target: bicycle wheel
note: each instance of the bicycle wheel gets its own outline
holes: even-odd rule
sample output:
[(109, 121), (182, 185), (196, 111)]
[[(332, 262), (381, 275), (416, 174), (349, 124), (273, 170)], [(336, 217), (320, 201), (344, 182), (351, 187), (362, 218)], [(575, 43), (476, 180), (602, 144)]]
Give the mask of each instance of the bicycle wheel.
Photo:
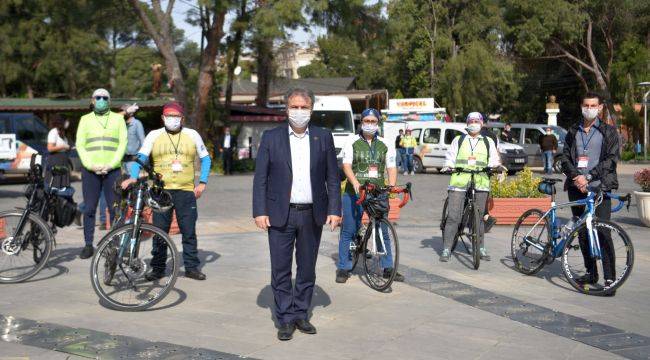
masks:
[(480, 245), (479, 243), (480, 239), (479, 232), (480, 224), (481, 220), (478, 207), (472, 205), (471, 216), (468, 222), (471, 227), (470, 231), (470, 235), (472, 246), (472, 256), (474, 269), (478, 270), (480, 263), (481, 254), (480, 253)]
[[(396, 232), (392, 224), (387, 219), (380, 219), (370, 223), (366, 238), (364, 242), (363, 251), (364, 268), (367, 281), (372, 288), (378, 291), (384, 291), (390, 287), (393, 281), (398, 268), (399, 260), (399, 246)], [(372, 226), (374, 226), (375, 232), (372, 231)], [(385, 271), (392, 269), (389, 273)]]
[[(178, 275), (180, 259), (175, 245), (166, 233), (151, 224), (141, 224), (136, 236), (139, 241), (139, 246), (134, 248), (134, 255), (130, 256), (131, 240), (135, 225), (129, 224), (115, 229), (105, 236), (100, 242), (91, 264), (91, 280), (93, 288), (98, 296), (108, 307), (122, 311), (138, 311), (146, 309), (161, 301), (173, 288)], [(162, 278), (149, 282), (144, 276), (153, 271), (162, 272)], [(156, 269), (152, 267), (153, 251), (159, 254), (165, 254), (165, 261), (159, 260), (156, 264)]]
[(0, 283), (16, 283), (28, 280), (37, 274), (45, 265), (50, 257), (53, 245), (53, 234), (44, 220), (35, 214), (29, 213), (22, 230), (17, 234), (16, 231), (23, 213), (19, 212), (2, 212), (0, 216)]
[[(634, 260), (634, 251), (632, 243), (626, 232), (618, 225), (610, 221), (594, 219), (592, 224), (598, 235), (601, 250), (602, 258), (597, 260), (590, 258), (588, 240), (581, 243), (579, 233), (586, 234), (587, 229), (586, 224), (582, 224), (569, 235), (562, 252), (562, 268), (567, 281), (577, 290), (588, 295), (608, 295), (621, 286), (626, 280), (632, 271)], [(580, 278), (588, 274), (583, 254), (583, 250), (592, 263), (591, 280), (586, 282)], [(606, 240), (608, 234), (611, 238), (611, 243)], [(610, 279), (611, 283), (605, 281)]]
[(544, 212), (538, 209), (530, 209), (520, 216), (515, 225), (512, 236), (511, 243), (511, 253), (516, 269), (526, 275), (531, 275), (536, 273), (543, 268), (550, 253), (551, 245), (551, 228), (547, 217), (544, 217)]
[(360, 236), (356, 235), (355, 234), (355, 239), (357, 246), (355, 250), (350, 252), (351, 257), (352, 255), (352, 260), (353, 264), (350, 273), (353, 272), (357, 265), (362, 248), (362, 241)]

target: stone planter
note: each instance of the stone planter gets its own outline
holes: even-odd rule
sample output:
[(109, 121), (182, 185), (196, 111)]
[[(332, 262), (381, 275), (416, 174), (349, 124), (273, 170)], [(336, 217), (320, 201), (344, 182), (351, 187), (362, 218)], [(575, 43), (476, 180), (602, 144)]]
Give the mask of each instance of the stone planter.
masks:
[(488, 201), (489, 214), (497, 219), (497, 225), (511, 225), (515, 224), (520, 216), (526, 211), (532, 208), (536, 208), (546, 212), (551, 207), (551, 197), (548, 196), (543, 198), (493, 198)]
[(638, 216), (640, 220), (645, 226), (650, 227), (650, 192), (646, 192), (634, 191), (637, 207)]

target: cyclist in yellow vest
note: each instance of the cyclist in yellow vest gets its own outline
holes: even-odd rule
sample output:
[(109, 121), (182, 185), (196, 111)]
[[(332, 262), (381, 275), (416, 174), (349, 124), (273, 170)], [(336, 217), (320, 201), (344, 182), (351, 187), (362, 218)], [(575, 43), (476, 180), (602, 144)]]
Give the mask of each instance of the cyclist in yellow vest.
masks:
[[(120, 167), (127, 145), (127, 130), (123, 116), (110, 110), (110, 95), (108, 91), (100, 88), (94, 91), (91, 100), (93, 111), (81, 117), (76, 134), (76, 148), (82, 164), (82, 190), (85, 207), (83, 220), (85, 245), (79, 257), (83, 259), (89, 258), (94, 254), (93, 244), (95, 217), (99, 198), (102, 191), (108, 204), (112, 204), (114, 199), (114, 185), (120, 174)], [(109, 205), (110, 218), (112, 223), (114, 216), (113, 209)]]
[[(498, 151), (494, 142), (491, 138), (480, 135), (483, 124), (483, 116), (477, 112), (472, 112), (467, 117), (467, 135), (456, 136), (449, 147), (446, 154), (445, 166), (442, 171), (447, 172), (456, 167), (472, 170), (482, 169), (486, 167), (495, 168), (500, 166), (500, 160)], [(452, 173), (448, 189), (448, 202), (447, 209), (448, 213), (443, 235), (444, 248), (439, 260), (445, 262), (449, 261), (451, 253), (451, 246), (461, 220), (466, 192), (472, 174), (464, 173)], [(484, 214), (491, 183), (487, 174), (482, 173), (475, 176), (476, 198), (480, 214)], [(484, 228), (483, 217), (480, 218), (479, 238), (481, 259), (490, 260), (483, 242)]]
[[(182, 126), (184, 117), (184, 110), (180, 104), (173, 102), (164, 105), (162, 119), (165, 127), (150, 132), (146, 137), (137, 155), (140, 162), (145, 163), (151, 158), (153, 162), (155, 171), (163, 176), (164, 188), (170, 193), (180, 231), (182, 235), (182, 244), (185, 273), (186, 277), (197, 280), (205, 280), (207, 276), (198, 269), (200, 262), (198, 255), (196, 231), (196, 223), (198, 215), (196, 201), (205, 190), (211, 166), (211, 159), (202, 139), (197, 131)], [(162, 243), (154, 239), (154, 247), (152, 251), (151, 272), (145, 274), (145, 278), (150, 281), (154, 281), (165, 276), (166, 266), (167, 250)], [(169, 231), (172, 219), (172, 209), (164, 213), (153, 212), (153, 224), (166, 232)], [(122, 188), (126, 188), (138, 178), (141, 166), (135, 162), (130, 168), (130, 178), (122, 182)], [(201, 163), (199, 183), (195, 186), (195, 161), (198, 157)]]

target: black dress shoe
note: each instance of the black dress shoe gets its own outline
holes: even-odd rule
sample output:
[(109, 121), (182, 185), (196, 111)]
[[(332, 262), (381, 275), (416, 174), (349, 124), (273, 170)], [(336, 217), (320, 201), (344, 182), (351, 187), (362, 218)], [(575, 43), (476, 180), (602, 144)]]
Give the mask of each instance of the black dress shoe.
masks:
[(82, 259), (87, 259), (92, 257), (94, 253), (94, 249), (92, 245), (86, 245), (82, 250), (79, 256)]
[(185, 273), (185, 277), (197, 280), (201, 280), (201, 281), (206, 279), (206, 275), (201, 272), (197, 270), (187, 270)]
[(284, 324), (283, 326), (282, 324), (278, 330), (277, 336), (279, 340), (283, 341), (287, 341), (292, 339), (294, 331), (295, 331), (295, 325), (293, 324)]
[(336, 272), (336, 283), (344, 283), (348, 280), (349, 276), (349, 271), (340, 269), (337, 269)]
[(298, 319), (295, 323), (296, 328), (302, 332), (308, 334), (316, 334), (317, 332), (316, 328), (307, 320), (302, 319)]
[(152, 272), (145, 274), (145, 279), (148, 281), (155, 281), (165, 277), (165, 275), (164, 271), (159, 271), (161, 272), (156, 271), (152, 271)]

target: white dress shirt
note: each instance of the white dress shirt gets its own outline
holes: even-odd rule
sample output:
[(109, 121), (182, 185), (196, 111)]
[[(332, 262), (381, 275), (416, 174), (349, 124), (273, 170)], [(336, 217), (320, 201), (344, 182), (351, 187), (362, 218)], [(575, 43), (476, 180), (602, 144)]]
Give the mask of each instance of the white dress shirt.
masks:
[(295, 204), (313, 204), (312, 194), (310, 172), (310, 141), (308, 128), (304, 134), (297, 135), (289, 125), (289, 135), (291, 154), (292, 174), (293, 178), (290, 199), (290, 203)]
[(231, 147), (231, 139), (230, 134), (226, 134), (224, 138), (224, 142), (223, 147), (227, 149)]

